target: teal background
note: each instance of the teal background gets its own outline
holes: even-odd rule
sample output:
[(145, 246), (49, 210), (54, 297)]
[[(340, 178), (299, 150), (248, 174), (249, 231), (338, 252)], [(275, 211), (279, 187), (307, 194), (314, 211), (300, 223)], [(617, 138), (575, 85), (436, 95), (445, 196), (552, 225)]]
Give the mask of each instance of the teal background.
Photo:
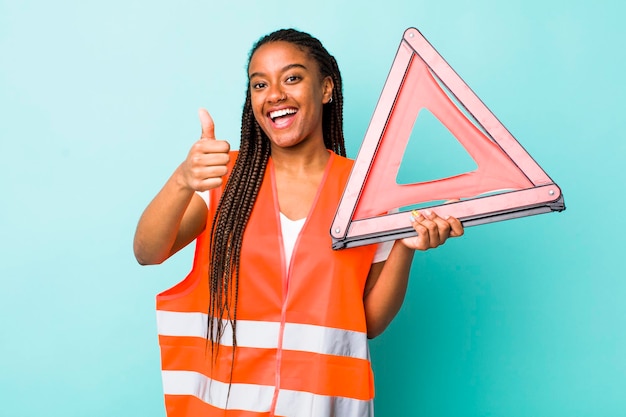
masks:
[[(623, 1), (419, 1), (211, 2), (205, 1), (153, 2), (134, 0), (44, 2), (0, 0), (0, 259), (0, 416), (164, 416), (155, 325), (154, 295), (179, 281), (189, 271), (192, 255), (190, 247), (159, 267), (139, 267), (132, 256), (132, 236), (140, 213), (199, 136), (198, 107), (207, 107), (215, 119), (217, 136), (238, 145), (239, 119), (244, 96), (246, 55), (253, 41), (273, 29), (292, 26), (314, 33), (338, 59), (345, 81), (345, 123), (350, 155), (355, 157), (405, 27), (417, 27), (565, 192), (567, 211), (469, 228), (463, 238), (452, 240), (440, 249), (416, 254), (405, 304), (388, 331), (371, 343), (376, 379), (377, 416), (626, 416), (626, 283), (623, 268), (625, 121), (623, 110), (626, 34)], [(430, 161), (425, 153), (417, 163)]]

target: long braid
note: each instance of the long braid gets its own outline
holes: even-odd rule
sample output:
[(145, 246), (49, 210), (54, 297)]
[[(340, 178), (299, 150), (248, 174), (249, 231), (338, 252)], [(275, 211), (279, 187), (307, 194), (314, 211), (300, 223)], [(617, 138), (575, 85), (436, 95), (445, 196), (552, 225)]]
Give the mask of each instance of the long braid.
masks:
[[(241, 142), (239, 155), (230, 175), (217, 209), (217, 213), (212, 223), (210, 248), (211, 260), (209, 274), (209, 286), (210, 294), (208, 332), (211, 342), (212, 352), (216, 358), (220, 340), (223, 335), (225, 324), (219, 320), (225, 318), (234, 330), (236, 325), (236, 303), (238, 288), (239, 259), (243, 233), (261, 184), (269, 154), (269, 141), (263, 138), (251, 110), (250, 98), (248, 93), (242, 117), (241, 137), (249, 139)], [(236, 346), (236, 332), (233, 331), (233, 346)]]
[[(240, 150), (236, 161), (225, 187), (211, 226), (209, 281), (210, 299), (208, 309), (208, 337), (211, 344), (212, 357), (216, 361), (220, 342), (226, 325), (230, 324), (233, 331), (233, 349), (232, 366), (234, 366), (234, 357), (237, 344), (236, 335), (236, 320), (241, 248), (245, 229), (260, 188), (271, 151), (270, 142), (254, 117), (251, 102), (250, 89), (248, 85), (242, 116)], [(282, 41), (291, 43), (310, 53), (319, 66), (322, 77), (331, 76), (334, 84), (332, 102), (324, 105), (322, 122), (325, 147), (342, 156), (346, 155), (343, 132), (343, 99), (341, 77), (337, 63), (320, 42), (309, 34), (292, 29), (282, 29), (260, 38), (250, 51), (248, 63), (256, 50), (266, 43)]]

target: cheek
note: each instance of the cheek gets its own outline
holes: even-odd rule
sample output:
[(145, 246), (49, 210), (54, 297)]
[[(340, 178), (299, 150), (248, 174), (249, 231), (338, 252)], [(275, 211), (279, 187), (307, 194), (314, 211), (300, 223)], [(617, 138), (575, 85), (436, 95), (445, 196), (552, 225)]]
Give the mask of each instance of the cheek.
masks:
[(256, 122), (262, 127), (263, 127), (265, 122), (265, 118), (259, 113), (255, 110), (253, 108), (253, 115)]
[(258, 112), (254, 109), (253, 110), (253, 115), (256, 121), (261, 125), (265, 122), (264, 117), (260, 114), (262, 113)]
[(251, 103), (253, 114), (257, 122), (261, 123), (263, 118), (264, 118), (262, 112), (262, 100), (261, 100), (257, 97), (252, 96), (251, 99)]

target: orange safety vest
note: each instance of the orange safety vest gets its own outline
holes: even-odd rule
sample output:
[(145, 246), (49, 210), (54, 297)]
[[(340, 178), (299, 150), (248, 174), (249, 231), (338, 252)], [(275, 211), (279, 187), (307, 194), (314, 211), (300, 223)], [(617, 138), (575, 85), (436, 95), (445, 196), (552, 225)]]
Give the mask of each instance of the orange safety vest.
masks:
[[(232, 367), (232, 329), (229, 324), (221, 340), (217, 360), (213, 359), (207, 337), (209, 229), (198, 236), (193, 268), (185, 280), (157, 296), (157, 319), (162, 361), (163, 384), (167, 417), (212, 416), (246, 417), (257, 416), (312, 417), (329, 416), (352, 417), (373, 416), (374, 383), (369, 356), (363, 300), (364, 285), (374, 256), (375, 245), (332, 251), (329, 229), (353, 162), (332, 153), (310, 213), (296, 242), (288, 271), (285, 263), (273, 166), (270, 158), (259, 194), (245, 230), (241, 255), (236, 327), (237, 345)], [(209, 219), (213, 218), (221, 191), (212, 189)]]

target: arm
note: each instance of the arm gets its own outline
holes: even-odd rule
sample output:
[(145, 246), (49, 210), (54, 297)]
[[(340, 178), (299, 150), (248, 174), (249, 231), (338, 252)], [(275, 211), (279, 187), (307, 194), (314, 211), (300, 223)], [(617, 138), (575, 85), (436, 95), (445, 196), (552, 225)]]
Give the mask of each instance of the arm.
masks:
[(202, 126), (202, 136), (192, 147), (185, 161), (179, 165), (167, 182), (147, 207), (139, 220), (134, 239), (134, 255), (141, 265), (161, 263), (193, 240), (204, 230), (207, 219), (206, 204), (194, 192), (208, 190), (221, 186), (222, 176), (226, 174), (230, 148), (228, 142), (215, 140), (213, 121), (206, 110), (201, 109), (199, 114)]
[(463, 235), (463, 227), (458, 219), (451, 217), (444, 219), (427, 210), (422, 214), (414, 211), (412, 218), (412, 224), (418, 234), (417, 236), (396, 241), (386, 261), (373, 264), (367, 279), (364, 295), (364, 304), (368, 333), (368, 337), (373, 338), (381, 334), (387, 327), (399, 311), (405, 297), (414, 250), (425, 250), (437, 247), (445, 243), (448, 237), (454, 237)]

